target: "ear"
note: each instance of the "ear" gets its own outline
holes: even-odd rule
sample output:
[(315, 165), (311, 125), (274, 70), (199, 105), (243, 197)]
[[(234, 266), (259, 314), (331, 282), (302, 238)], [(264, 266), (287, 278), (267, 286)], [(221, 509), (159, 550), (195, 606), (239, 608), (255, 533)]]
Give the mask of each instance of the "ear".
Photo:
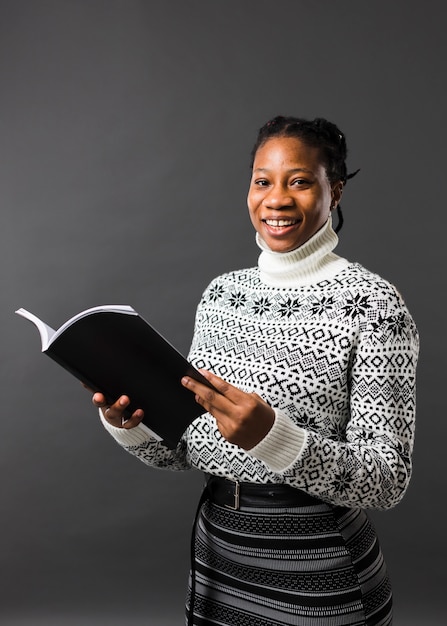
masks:
[(338, 204), (340, 203), (343, 191), (344, 186), (343, 181), (339, 180), (331, 186), (331, 211), (337, 208)]

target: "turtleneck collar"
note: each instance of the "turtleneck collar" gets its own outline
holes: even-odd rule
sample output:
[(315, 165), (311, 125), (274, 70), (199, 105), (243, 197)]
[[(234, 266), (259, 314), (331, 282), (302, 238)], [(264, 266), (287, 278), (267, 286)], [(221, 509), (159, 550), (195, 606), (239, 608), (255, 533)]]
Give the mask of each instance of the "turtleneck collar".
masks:
[(338, 256), (332, 252), (338, 242), (338, 237), (332, 227), (332, 220), (331, 216), (319, 231), (300, 247), (292, 251), (284, 253), (271, 251), (257, 232), (256, 241), (262, 251), (258, 259), (261, 281), (270, 286), (285, 287), (295, 287), (309, 285), (331, 278), (349, 264), (347, 260)]

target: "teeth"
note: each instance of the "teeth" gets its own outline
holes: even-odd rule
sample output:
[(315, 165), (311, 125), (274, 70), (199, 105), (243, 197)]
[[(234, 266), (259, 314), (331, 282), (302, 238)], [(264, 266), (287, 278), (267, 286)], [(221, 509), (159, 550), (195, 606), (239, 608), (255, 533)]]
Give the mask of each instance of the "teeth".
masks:
[(282, 219), (275, 220), (271, 219), (264, 220), (265, 221), (267, 225), (277, 227), (283, 227), (292, 225), (297, 223), (298, 220), (296, 220), (288, 219), (290, 220)]

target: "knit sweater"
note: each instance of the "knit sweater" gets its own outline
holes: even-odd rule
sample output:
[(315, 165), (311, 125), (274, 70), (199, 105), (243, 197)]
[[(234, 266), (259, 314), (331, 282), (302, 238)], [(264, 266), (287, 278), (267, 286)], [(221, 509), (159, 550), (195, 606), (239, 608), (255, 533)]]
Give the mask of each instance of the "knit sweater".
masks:
[(257, 267), (230, 272), (213, 280), (203, 294), (197, 310), (194, 333), (189, 359), (196, 367), (207, 369), (246, 392), (256, 392), (274, 408), (275, 422), (263, 440), (251, 450), (244, 450), (222, 438), (213, 416), (205, 412), (189, 426), (177, 448), (171, 451), (154, 438), (143, 424), (129, 430), (115, 428), (103, 420), (104, 425), (120, 445), (148, 465), (179, 470), (193, 468), (239, 481), (286, 483), (336, 505), (367, 508), (391, 508), (402, 498), (410, 479), (415, 420), (415, 378), (419, 344), (416, 327), (399, 293), (390, 283), (356, 263), (351, 263), (332, 252), (338, 241), (330, 220), (301, 248), (287, 253), (277, 253), (270, 250), (258, 235), (257, 242), (262, 250)]

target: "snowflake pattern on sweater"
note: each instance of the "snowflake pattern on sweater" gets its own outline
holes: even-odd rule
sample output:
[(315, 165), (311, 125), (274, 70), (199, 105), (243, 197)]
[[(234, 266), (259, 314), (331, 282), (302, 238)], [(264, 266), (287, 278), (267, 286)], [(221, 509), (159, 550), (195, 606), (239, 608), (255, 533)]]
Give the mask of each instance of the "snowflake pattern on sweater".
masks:
[[(311, 285), (279, 288), (263, 283), (257, 267), (228, 273), (213, 280), (204, 293), (197, 310), (194, 335), (189, 358), (196, 367), (208, 369), (245, 392), (256, 392), (276, 410), (275, 424), (263, 442), (248, 452), (228, 442), (220, 435), (213, 417), (205, 412), (188, 429), (176, 451), (171, 451), (148, 437), (134, 445), (121, 444), (149, 465), (179, 469), (194, 467), (205, 472), (243, 481), (288, 483), (335, 505), (368, 508), (391, 508), (402, 498), (410, 480), (415, 418), (415, 376), (418, 351), (417, 329), (400, 295), (391, 284), (356, 263), (352, 263), (333, 277)], [(281, 458), (283, 448), (288, 452)]]

